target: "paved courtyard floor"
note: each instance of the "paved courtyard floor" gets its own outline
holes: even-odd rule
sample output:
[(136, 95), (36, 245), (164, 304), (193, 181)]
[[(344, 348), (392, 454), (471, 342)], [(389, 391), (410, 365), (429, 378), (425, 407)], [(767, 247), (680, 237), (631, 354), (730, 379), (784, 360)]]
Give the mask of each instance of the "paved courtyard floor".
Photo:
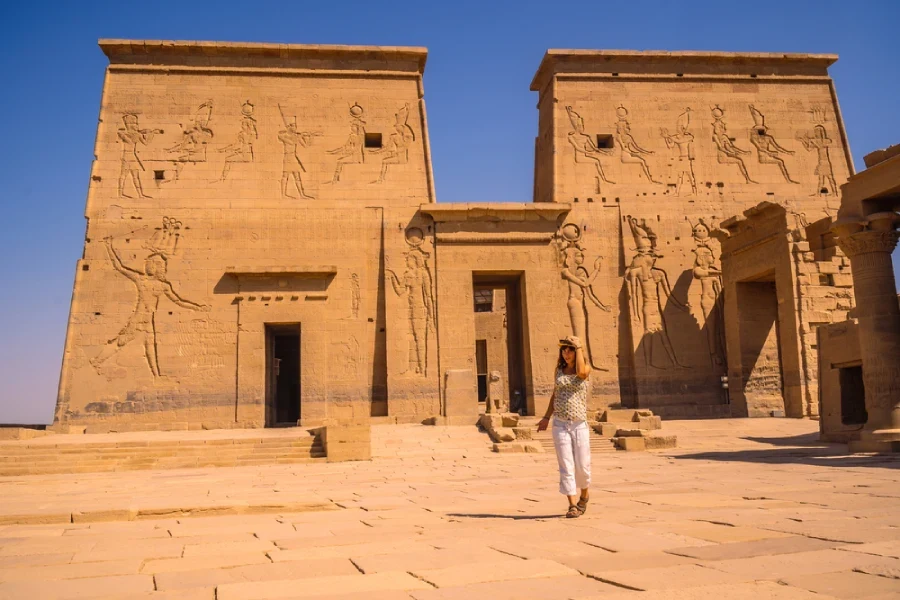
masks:
[(843, 446), (818, 444), (816, 422), (780, 419), (665, 422), (664, 432), (679, 435), (679, 449), (660, 453), (594, 453), (592, 497), (587, 514), (578, 519), (562, 519), (566, 501), (558, 494), (555, 458), (552, 454), (490, 454), (486, 437), (470, 428), (379, 426), (373, 428), (373, 462), (9, 477), (0, 479), (0, 553), (0, 598), (32, 599), (93, 598), (137, 598), (153, 600), (239, 600), (261, 598), (338, 598), (347, 600), (530, 599), (809, 599), (900, 599), (900, 457), (847, 455)]

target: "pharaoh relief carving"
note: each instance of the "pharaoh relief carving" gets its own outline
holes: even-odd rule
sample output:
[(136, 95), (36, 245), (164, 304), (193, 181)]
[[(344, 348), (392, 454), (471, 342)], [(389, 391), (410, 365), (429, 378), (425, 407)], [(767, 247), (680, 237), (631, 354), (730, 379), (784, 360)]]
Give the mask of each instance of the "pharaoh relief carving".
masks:
[(433, 280), (428, 261), (431, 255), (422, 248), (425, 238), (421, 229), (414, 227), (407, 230), (406, 239), (409, 249), (405, 254), (406, 269), (400, 276), (391, 268), (390, 264), (386, 264), (386, 273), (396, 294), (406, 302), (409, 343), (404, 346), (410, 353), (405, 361), (401, 359), (401, 364), (410, 366), (416, 375), (427, 376), (429, 364), (428, 348), (430, 339), (436, 331), (435, 325), (436, 317), (433, 290)]
[(246, 163), (253, 162), (255, 158), (254, 145), (258, 139), (257, 123), (253, 115), (254, 111), (254, 106), (248, 99), (241, 107), (242, 118), (240, 124), (240, 129), (235, 142), (218, 149), (218, 153), (226, 153), (225, 161), (219, 181), (225, 181), (233, 163)]
[(124, 127), (118, 129), (117, 136), (123, 147), (120, 173), (118, 183), (118, 197), (133, 198), (126, 193), (126, 185), (129, 178), (138, 197), (145, 198), (151, 198), (144, 192), (140, 177), (141, 172), (145, 170), (144, 164), (140, 157), (139, 146), (147, 146), (153, 139), (155, 135), (164, 133), (162, 129), (140, 129), (139, 124), (139, 119), (136, 114), (130, 113), (123, 116)]
[(350, 134), (347, 140), (341, 147), (327, 151), (328, 154), (336, 154), (338, 158), (333, 177), (330, 183), (338, 183), (343, 167), (348, 164), (360, 164), (365, 162), (365, 130), (364, 109), (355, 103), (349, 110), (350, 120)]
[(575, 163), (589, 163), (593, 165), (596, 171), (596, 190), (599, 194), (601, 180), (606, 183), (613, 184), (605, 175), (600, 158), (604, 155), (608, 156), (613, 154), (614, 150), (598, 148), (591, 136), (585, 133), (584, 119), (568, 105), (566, 110), (573, 129), (567, 135), (568, 142), (573, 147)]
[(196, 303), (181, 297), (167, 278), (167, 261), (177, 253), (182, 223), (173, 218), (164, 217), (162, 225), (143, 246), (150, 254), (145, 258), (143, 272), (127, 266), (121, 259), (114, 246), (112, 237), (105, 238), (104, 243), (113, 268), (133, 283), (138, 293), (134, 309), (126, 324), (116, 337), (111, 339), (98, 355), (89, 361), (99, 372), (102, 364), (130, 343), (137, 342), (143, 346), (146, 360), (154, 378), (161, 375), (158, 356), (156, 325), (156, 314), (160, 300), (163, 295), (179, 307), (195, 311), (208, 310), (209, 306)]
[(737, 166), (747, 183), (757, 183), (751, 180), (742, 156), (751, 154), (750, 151), (741, 149), (734, 144), (734, 140), (728, 136), (727, 129), (724, 119), (724, 110), (717, 105), (711, 109), (712, 116), (714, 120), (712, 124), (713, 130), (713, 141), (717, 150), (717, 162), (720, 164), (729, 164)]
[(677, 154), (674, 165), (673, 176), (675, 183), (676, 195), (681, 196), (687, 188), (687, 193), (696, 194), (697, 190), (696, 180), (693, 167), (694, 156), (693, 149), (694, 136), (689, 132), (691, 110), (688, 106), (677, 118), (675, 131), (670, 134), (667, 129), (661, 128), (660, 133), (669, 149), (676, 149)]
[(409, 160), (409, 148), (416, 138), (412, 128), (408, 123), (410, 109), (408, 102), (395, 115), (394, 131), (390, 136), (387, 148), (373, 150), (372, 154), (384, 153), (379, 178), (372, 183), (383, 183), (387, 174), (389, 166), (407, 164)]
[(700, 283), (701, 290), (700, 305), (704, 322), (701, 325), (706, 331), (708, 349), (712, 367), (723, 366), (725, 344), (724, 339), (722, 295), (722, 271), (716, 264), (716, 259), (710, 246), (710, 228), (701, 217), (696, 224), (692, 223), (692, 236), (695, 243), (693, 273), (694, 279)]
[(778, 166), (786, 182), (796, 184), (797, 182), (791, 179), (784, 160), (779, 154), (794, 155), (793, 151), (785, 149), (776, 142), (765, 123), (765, 116), (751, 104), (749, 109), (755, 125), (750, 130), (750, 141), (756, 149), (759, 163), (768, 165), (773, 164)]
[(310, 192), (311, 185), (302, 159), (299, 150), (311, 146), (314, 138), (322, 133), (305, 131), (301, 132), (297, 131), (297, 116), (286, 116), (283, 109), (279, 103), (278, 107), (284, 124), (284, 129), (278, 132), (278, 139), (283, 143), (283, 165), (281, 183), (281, 195), (285, 198), (297, 198), (289, 192), (292, 187), (296, 189), (301, 199), (313, 199), (316, 197)]
[(615, 137), (621, 152), (621, 162), (625, 164), (638, 164), (646, 178), (651, 182), (659, 184), (660, 182), (653, 179), (645, 157), (654, 153), (653, 151), (647, 150), (638, 145), (631, 132), (631, 128), (628, 119), (629, 112), (624, 106), (620, 105), (616, 110), (617, 120)]
[(178, 180), (186, 165), (207, 162), (207, 145), (214, 136), (214, 132), (209, 126), (212, 117), (213, 101), (209, 99), (198, 107), (189, 125), (183, 128), (181, 139), (178, 143), (171, 147), (166, 149), (167, 153), (176, 155), (171, 161), (175, 168), (174, 180)]
[(816, 108), (811, 111), (814, 125), (813, 131), (800, 134), (797, 138), (808, 152), (816, 151), (817, 157), (817, 162), (814, 172), (817, 178), (817, 188), (811, 195), (831, 196), (838, 194), (830, 154), (830, 149), (834, 142), (829, 138), (825, 127), (826, 115), (824, 109)]
[[(657, 252), (657, 236), (645, 222), (630, 216), (626, 217), (636, 245), (636, 253), (626, 271), (625, 277), (629, 297), (632, 320), (640, 323), (643, 331), (641, 341), (646, 366), (665, 370), (670, 367), (685, 368), (678, 360), (671, 342), (664, 313), (665, 307), (670, 303), (676, 308), (685, 312), (690, 310), (673, 296), (666, 272), (656, 266), (656, 262), (662, 255)], [(666, 361), (659, 356), (658, 347), (662, 348), (666, 356)]]
[(599, 365), (599, 345), (593, 338), (599, 334), (599, 324), (590, 322), (591, 307), (595, 307), (609, 313), (611, 308), (601, 301), (592, 285), (601, 271), (602, 257), (598, 256), (593, 263), (593, 272), (584, 267), (585, 251), (582, 242), (582, 230), (577, 224), (569, 223), (561, 227), (557, 236), (562, 265), (561, 278), (568, 283), (568, 296), (567, 305), (573, 334), (584, 341), (588, 359), (594, 369), (609, 370)]

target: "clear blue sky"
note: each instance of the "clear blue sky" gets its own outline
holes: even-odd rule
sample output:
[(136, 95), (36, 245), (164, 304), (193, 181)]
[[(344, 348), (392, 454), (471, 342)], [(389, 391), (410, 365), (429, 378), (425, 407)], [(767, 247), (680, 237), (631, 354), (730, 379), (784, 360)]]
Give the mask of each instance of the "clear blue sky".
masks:
[(106, 59), (96, 45), (97, 38), (165, 39), (427, 46), (429, 53), (425, 84), (438, 201), (531, 201), (533, 144), (537, 124), (536, 95), (527, 88), (546, 48), (576, 48), (811, 52), (838, 53), (841, 60), (832, 68), (857, 170), (865, 153), (900, 141), (900, 46), (897, 42), (900, 4), (897, 0), (708, 2), (691, 0), (630, 2), (588, 1), (448, 1), (358, 2), (354, 0), (302, 2), (233, 1), (51, 2), (5, 1), (0, 9), (0, 101), (7, 141), (0, 146), (0, 198), (3, 207), (2, 236), (8, 254), (0, 269), (4, 289), (0, 296), (0, 422), (47, 422), (52, 417), (76, 259), (81, 255), (85, 223), (83, 214)]

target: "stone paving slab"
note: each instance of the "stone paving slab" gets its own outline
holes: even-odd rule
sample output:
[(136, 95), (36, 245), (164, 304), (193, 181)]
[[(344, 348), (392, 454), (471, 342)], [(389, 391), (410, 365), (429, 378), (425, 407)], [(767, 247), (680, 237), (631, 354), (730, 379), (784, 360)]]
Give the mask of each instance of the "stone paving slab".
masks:
[[(490, 453), (483, 435), (466, 428), (465, 435), (443, 436), (441, 428), (401, 426), (390, 435), (401, 438), (373, 462), (18, 477), (0, 477), (0, 516), (23, 515), (32, 522), (0, 525), (0, 574), (19, 581), (0, 581), (0, 598), (132, 598), (146, 600), (206, 600), (236, 598), (307, 598), (355, 600), (426, 600), (432, 598), (616, 598), (694, 600), (795, 599), (828, 600), (867, 590), (866, 600), (886, 600), (900, 575), (899, 458), (847, 456), (844, 447), (815, 442), (816, 422), (781, 419), (675, 422), (683, 447), (669, 453), (595, 453), (592, 499), (585, 517), (564, 519), (565, 501), (557, 492), (557, 468), (552, 454), (503, 456)], [(331, 510), (304, 510), (301, 503), (313, 501)], [(74, 519), (77, 514), (121, 520)], [(392, 430), (382, 426), (382, 443)]]

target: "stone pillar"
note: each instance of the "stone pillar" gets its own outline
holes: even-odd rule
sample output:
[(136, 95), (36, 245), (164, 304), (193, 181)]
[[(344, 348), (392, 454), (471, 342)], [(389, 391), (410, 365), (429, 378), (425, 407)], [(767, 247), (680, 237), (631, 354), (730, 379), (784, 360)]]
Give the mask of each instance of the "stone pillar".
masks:
[(900, 442), (900, 312), (891, 255), (898, 242), (897, 228), (900, 216), (893, 212), (880, 212), (858, 219), (839, 220), (834, 227), (840, 247), (850, 259), (856, 300), (866, 406), (868, 417), (859, 450), (880, 449), (875, 447), (865, 447), (867, 442)]

